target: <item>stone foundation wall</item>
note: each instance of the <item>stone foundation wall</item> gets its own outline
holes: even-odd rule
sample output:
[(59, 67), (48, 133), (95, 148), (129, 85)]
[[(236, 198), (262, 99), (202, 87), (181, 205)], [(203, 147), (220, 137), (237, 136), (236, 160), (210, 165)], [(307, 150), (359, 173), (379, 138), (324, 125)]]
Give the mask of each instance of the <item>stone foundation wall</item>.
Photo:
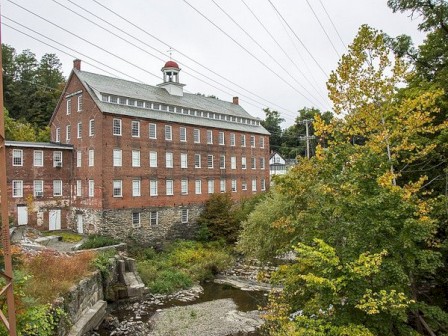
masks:
[(103, 212), (102, 210), (99, 210), (87, 208), (83, 208), (71, 207), (70, 217), (71, 229), (78, 232), (77, 222), (78, 220), (78, 214), (82, 215), (83, 219), (83, 228), (85, 234), (91, 234), (98, 233), (98, 228), (102, 222)]

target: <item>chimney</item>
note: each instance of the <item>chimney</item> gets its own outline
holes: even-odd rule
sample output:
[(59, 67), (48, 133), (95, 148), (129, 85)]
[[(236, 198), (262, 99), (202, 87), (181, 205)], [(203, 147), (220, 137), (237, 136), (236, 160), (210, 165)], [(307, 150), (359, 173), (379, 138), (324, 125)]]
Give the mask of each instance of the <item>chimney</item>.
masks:
[(238, 105), (239, 105), (239, 97), (233, 97), (233, 104)]
[(79, 72), (81, 69), (81, 60), (79, 59), (75, 59), (73, 62), (73, 68), (78, 70)]

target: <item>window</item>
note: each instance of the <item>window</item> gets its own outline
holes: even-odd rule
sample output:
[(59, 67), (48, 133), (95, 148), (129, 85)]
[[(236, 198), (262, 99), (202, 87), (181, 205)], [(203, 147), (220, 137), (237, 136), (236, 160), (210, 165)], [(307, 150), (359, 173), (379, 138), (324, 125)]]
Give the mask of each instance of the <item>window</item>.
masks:
[(71, 99), (69, 99), (71, 98), (67, 99), (66, 104), (66, 114), (69, 115), (71, 114)]
[(43, 180), (34, 180), (33, 186), (34, 188), (34, 196), (37, 197), (43, 197), (44, 188), (43, 185)]
[(246, 137), (243, 133), (241, 136), (241, 147), (246, 147)]
[(232, 170), (236, 169), (236, 163), (237, 159), (236, 161), (236, 156), (232, 156), (231, 159), (231, 169), (234, 169)]
[(201, 154), (195, 154), (195, 168), (201, 168)]
[(137, 197), (137, 196), (141, 196), (141, 180), (139, 179), (136, 179), (132, 180), (132, 196)]
[(78, 96), (77, 99), (77, 110), (78, 112), (82, 111), (83, 107), (83, 105), (82, 94)]
[(82, 195), (82, 181), (80, 180), (76, 180), (76, 195), (77, 197), (81, 197)]
[(181, 153), (181, 168), (187, 168), (188, 166), (187, 157), (187, 153)]
[(220, 192), (222, 193), (226, 192), (226, 181), (225, 179), (221, 179), (220, 182)]
[(259, 146), (260, 148), (264, 148), (265, 144), (265, 138), (262, 136), (260, 136), (259, 139)]
[(256, 179), (252, 179), (252, 191), (257, 191), (257, 181)]
[(150, 123), (149, 126), (149, 138), (152, 139), (156, 139), (157, 137), (157, 131), (156, 133), (157, 128), (156, 124), (152, 123)]
[(255, 146), (255, 137), (256, 136), (252, 135), (250, 137), (250, 144), (253, 149)]
[(156, 196), (158, 195), (157, 180), (150, 180), (150, 196)]
[(166, 125), (165, 126), (165, 140), (170, 141), (172, 140), (172, 126)]
[(15, 166), (23, 166), (23, 150), (19, 149), (13, 149), (13, 156), (12, 165)]
[(232, 192), (236, 192), (237, 190), (237, 181), (236, 179), (232, 179), (231, 182), (231, 186)]
[(60, 142), (61, 136), (60, 138), (61, 132), (61, 131), (59, 127), (56, 128), (55, 137), (55, 142)]
[(247, 167), (247, 161), (245, 156), (242, 156), (241, 161), (241, 169), (246, 169)]
[(173, 153), (171, 152), (166, 152), (166, 168), (173, 168)]
[(95, 132), (95, 121), (94, 119), (90, 119), (89, 122), (89, 136), (94, 136)]
[(188, 209), (181, 209), (181, 222), (184, 223), (188, 223)]
[(230, 133), (230, 146), (235, 146), (235, 141), (236, 143), (235, 139), (235, 135), (234, 133)]
[(121, 167), (122, 165), (122, 150), (120, 149), (114, 149), (113, 152), (113, 166), (116, 167)]
[(122, 134), (122, 120), (120, 119), (113, 119), (113, 135), (121, 136)]
[(255, 157), (251, 157), (251, 169), (256, 169), (256, 159)]
[(88, 193), (89, 197), (94, 197), (95, 186), (94, 181), (95, 180), (89, 180), (88, 183)]
[(199, 180), (195, 180), (195, 194), (201, 194), (202, 192), (202, 184), (201, 182), (203, 181)]
[(77, 138), (82, 138), (82, 124), (80, 121), (77, 125)]
[(53, 183), (53, 196), (62, 196), (62, 181), (60, 180), (54, 180)]
[(54, 151), (53, 154), (53, 166), (56, 167), (62, 167), (62, 152), (60, 151)]
[(149, 156), (149, 165), (152, 169), (153, 168), (157, 167), (157, 152), (155, 151), (150, 151)]
[(132, 227), (135, 228), (139, 228), (141, 225), (141, 213), (139, 212), (132, 212)]
[(131, 122), (131, 136), (134, 137), (140, 137), (140, 121), (135, 121), (135, 120)]
[(132, 150), (132, 167), (140, 167), (140, 150)]
[(128, 98), (128, 100), (127, 105), (134, 106), (135, 106), (136, 101), (134, 100), (136, 99)]
[(247, 189), (247, 182), (246, 181), (242, 181), (241, 185), (241, 189), (244, 191), (248, 190)]
[(180, 127), (180, 142), (185, 142), (187, 141), (186, 128), (184, 127)]
[(213, 144), (213, 134), (212, 130), (207, 130), (207, 144)]
[(209, 155), (208, 154), (207, 159), (208, 168), (212, 168), (210, 169), (214, 168), (214, 157), (213, 155)]
[(263, 179), (261, 179), (261, 190), (264, 191), (266, 190), (266, 181), (263, 177)]
[(66, 128), (66, 142), (69, 143), (71, 138), (71, 125), (67, 125)]
[(114, 180), (113, 183), (113, 197), (122, 197), (122, 180)]
[(225, 155), (220, 155), (220, 169), (225, 169)]
[(76, 167), (81, 167), (82, 165), (82, 153), (79, 149), (76, 154)]
[(260, 169), (265, 169), (265, 159), (266, 158), (262, 157), (260, 159)]
[(93, 167), (94, 165), (94, 149), (89, 149), (88, 156), (88, 163), (89, 167)]
[(172, 195), (174, 194), (173, 185), (173, 180), (166, 180), (166, 195)]
[(187, 195), (188, 193), (188, 179), (182, 179), (181, 182), (181, 194), (183, 195)]
[(224, 132), (219, 132), (219, 145), (225, 145), (225, 139)]
[(209, 194), (213, 194), (214, 192), (214, 181), (215, 180), (212, 179), (208, 180), (208, 192)]
[(153, 226), (158, 225), (158, 211), (150, 211), (150, 225)]
[(23, 181), (21, 180), (13, 180), (12, 183), (12, 197), (17, 197), (15, 198), (22, 197), (23, 197)]
[(194, 143), (200, 143), (200, 129), (194, 129)]
[(43, 151), (37, 150), (35, 150), (34, 153), (34, 158), (33, 162), (34, 166), (38, 167), (42, 167), (43, 165)]

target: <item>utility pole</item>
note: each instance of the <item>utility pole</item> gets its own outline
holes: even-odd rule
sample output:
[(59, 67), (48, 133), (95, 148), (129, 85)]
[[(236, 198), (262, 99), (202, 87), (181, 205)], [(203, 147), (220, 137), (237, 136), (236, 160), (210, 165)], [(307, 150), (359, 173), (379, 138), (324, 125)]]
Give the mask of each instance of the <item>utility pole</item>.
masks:
[(306, 142), (306, 154), (307, 158), (310, 158), (310, 140), (315, 139), (315, 137), (314, 135), (310, 136), (309, 133), (309, 124), (314, 120), (310, 119), (306, 119), (298, 122), (300, 123), (298, 124), (305, 124), (306, 130), (306, 135), (304, 136), (299, 136), (300, 141), (301, 140), (305, 140)]
[(4, 257), (4, 270), (0, 271), (0, 275), (5, 279), (6, 283), (4, 287), (0, 290), (0, 295), (6, 295), (7, 307), (7, 317), (0, 309), (0, 318), (8, 331), (10, 336), (16, 336), (16, 316), (13, 289), (13, 282), (12, 259), (10, 244), (9, 222), (8, 205), (8, 196), (6, 170), (6, 157), (5, 138), (4, 115), (3, 90), (3, 76), (1, 38), (1, 22), (0, 24), (0, 106), (0, 180), (1, 214), (1, 240)]

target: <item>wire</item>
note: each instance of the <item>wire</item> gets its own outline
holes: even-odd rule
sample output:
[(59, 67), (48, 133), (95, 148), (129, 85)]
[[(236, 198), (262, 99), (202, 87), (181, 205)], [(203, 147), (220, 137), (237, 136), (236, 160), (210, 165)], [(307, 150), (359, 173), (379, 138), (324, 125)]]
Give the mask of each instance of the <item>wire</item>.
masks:
[(347, 47), (342, 38), (331, 17), (327, 11), (322, 1), (320, 0), (319, 1), (320, 3), (329, 20), (331, 24), (338, 36), (341, 42), (344, 47), (346, 51), (347, 49)]

